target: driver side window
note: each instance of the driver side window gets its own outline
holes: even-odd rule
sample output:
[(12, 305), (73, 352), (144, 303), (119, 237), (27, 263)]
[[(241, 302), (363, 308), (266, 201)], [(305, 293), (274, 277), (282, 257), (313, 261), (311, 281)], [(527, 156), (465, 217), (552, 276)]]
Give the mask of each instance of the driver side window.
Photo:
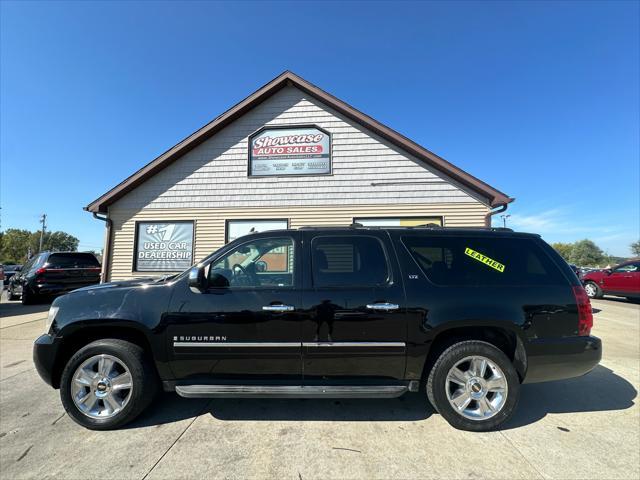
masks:
[(254, 288), (258, 287), (269, 288), (293, 287), (294, 283), (294, 244), (291, 238), (284, 237), (282, 238), (261, 238), (241, 244), (210, 265), (207, 276), (209, 288)]
[(628, 264), (617, 268), (613, 270), (613, 273), (629, 273), (639, 271), (638, 264)]

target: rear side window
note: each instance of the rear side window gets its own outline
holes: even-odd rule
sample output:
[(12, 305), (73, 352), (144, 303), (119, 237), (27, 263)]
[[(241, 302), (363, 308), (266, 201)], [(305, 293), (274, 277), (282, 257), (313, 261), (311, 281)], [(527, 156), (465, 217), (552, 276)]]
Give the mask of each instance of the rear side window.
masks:
[(406, 236), (401, 239), (403, 243), (429, 280), (438, 285), (474, 285), (478, 286), (536, 285), (562, 285), (568, 283), (552, 261), (533, 240), (524, 238), (455, 237)]
[(47, 262), (47, 266), (50, 268), (91, 268), (100, 266), (94, 255), (87, 253), (55, 253), (50, 255)]
[(313, 283), (316, 287), (337, 286), (375, 286), (387, 283), (389, 279), (389, 271), (385, 253), (381, 243), (376, 237), (360, 236), (328, 237), (315, 237), (311, 244)]

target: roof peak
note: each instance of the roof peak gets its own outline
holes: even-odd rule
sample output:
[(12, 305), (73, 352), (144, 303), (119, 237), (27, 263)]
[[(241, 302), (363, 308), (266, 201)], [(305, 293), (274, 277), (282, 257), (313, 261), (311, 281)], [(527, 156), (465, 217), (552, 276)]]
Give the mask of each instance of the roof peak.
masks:
[(486, 198), (491, 207), (508, 204), (514, 200), (502, 192), (494, 188), (397, 132), (316, 86), (290, 70), (286, 70), (238, 103), (143, 167), (116, 186), (85, 207), (86, 210), (96, 213), (106, 213), (107, 207), (170, 164), (258, 105), (266, 100), (290, 83), (297, 88), (319, 100), (339, 113), (356, 122), (425, 163)]

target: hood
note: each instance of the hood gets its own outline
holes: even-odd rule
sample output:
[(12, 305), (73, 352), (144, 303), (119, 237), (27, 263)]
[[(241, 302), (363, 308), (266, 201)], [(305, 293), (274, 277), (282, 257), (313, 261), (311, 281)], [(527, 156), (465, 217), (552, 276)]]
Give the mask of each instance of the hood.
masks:
[(117, 288), (134, 287), (138, 286), (151, 284), (156, 283), (164, 277), (146, 277), (144, 278), (138, 278), (134, 279), (117, 281), (106, 283), (102, 283), (85, 287), (80, 288), (73, 291), (74, 292), (83, 292), (102, 289)]

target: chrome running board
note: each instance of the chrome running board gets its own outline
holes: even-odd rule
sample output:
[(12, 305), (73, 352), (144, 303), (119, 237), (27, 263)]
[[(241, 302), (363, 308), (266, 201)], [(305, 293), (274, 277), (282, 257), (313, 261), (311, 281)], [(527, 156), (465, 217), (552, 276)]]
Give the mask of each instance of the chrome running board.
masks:
[(262, 398), (284, 398), (288, 397), (307, 398), (392, 398), (400, 396), (409, 390), (407, 385), (356, 386), (272, 386), (262, 385), (258, 386), (238, 385), (181, 385), (175, 387), (176, 394), (186, 398), (234, 398), (239, 397)]

